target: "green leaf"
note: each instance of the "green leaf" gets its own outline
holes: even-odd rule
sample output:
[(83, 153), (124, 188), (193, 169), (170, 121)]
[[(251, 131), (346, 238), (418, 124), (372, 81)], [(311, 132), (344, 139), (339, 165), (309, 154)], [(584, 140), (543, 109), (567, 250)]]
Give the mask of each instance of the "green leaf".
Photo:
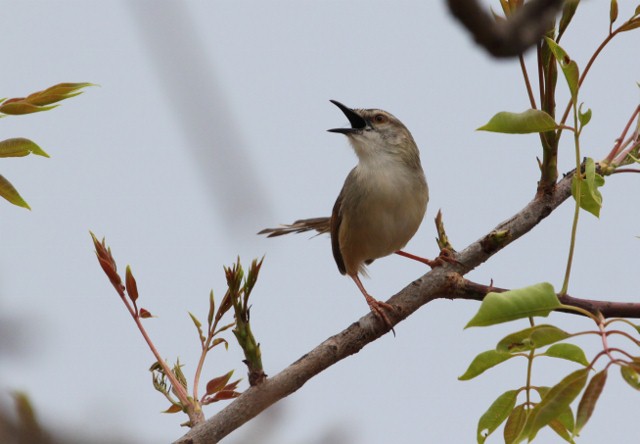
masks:
[(569, 431), (573, 431), (575, 426), (574, 417), (571, 409), (568, 405), (557, 417), (557, 421), (562, 425), (565, 430)]
[(509, 335), (502, 339), (495, 348), (499, 351), (513, 353), (532, 350), (566, 339), (570, 334), (554, 326), (544, 324), (528, 328)]
[(567, 442), (572, 443), (570, 444), (575, 444), (569, 431), (564, 424), (562, 424), (558, 419), (554, 419), (549, 422), (549, 427), (553, 430), (562, 438)]
[(216, 335), (236, 325), (236, 323), (235, 321), (231, 323), (223, 326), (217, 329), (214, 333), (214, 335)]
[(549, 390), (538, 405), (531, 411), (531, 427), (528, 433), (529, 442), (533, 440), (540, 429), (559, 417), (564, 412), (583, 389), (587, 380), (589, 369), (586, 368), (575, 371), (564, 378), (556, 385)]
[(477, 442), (480, 444), (484, 443), (487, 437), (498, 427), (505, 421), (515, 406), (518, 390), (511, 390), (504, 393), (497, 398), (479, 420), (477, 431)]
[(0, 197), (2, 197), (14, 205), (22, 207), (30, 210), (31, 209), (28, 204), (24, 200), (10, 182), (1, 175), (0, 176)]
[(477, 355), (472, 362), (464, 374), (457, 379), (462, 380), (469, 380), (481, 374), (485, 371), (507, 360), (511, 359), (514, 355), (510, 353), (501, 352), (496, 350), (488, 350)]
[(529, 410), (526, 409), (524, 403), (514, 408), (506, 421), (503, 433), (505, 444), (513, 444), (521, 441), (517, 439), (522, 435), (527, 419)]
[(620, 367), (621, 374), (624, 380), (632, 387), (637, 390), (640, 390), (640, 376), (637, 371), (630, 367), (625, 365)]
[(205, 336), (203, 334), (202, 325), (195, 315), (190, 312), (188, 312), (189, 315), (192, 321), (197, 329), (201, 343), (202, 343), (203, 345), (206, 340)]
[(213, 325), (213, 320), (215, 309), (215, 302), (213, 290), (210, 290), (209, 301), (209, 309), (207, 318), (209, 329), (211, 329)]
[(86, 87), (97, 86), (93, 84), (84, 82), (85, 83), (61, 83), (48, 88), (44, 90), (29, 95), (25, 100), (25, 102), (38, 106), (49, 105), (60, 101), (66, 99), (74, 97), (82, 93), (81, 89)]
[[(602, 206), (602, 196), (598, 188), (604, 185), (605, 181), (603, 177), (596, 173), (594, 160), (591, 158), (587, 158), (584, 167), (585, 171), (583, 180), (581, 180), (580, 189), (580, 207), (597, 217), (599, 217), (600, 210)], [(575, 174), (572, 180), (572, 194), (575, 200), (577, 192), (577, 186), (578, 178)]]
[(487, 326), (533, 316), (541, 316), (546, 317), (552, 311), (560, 306), (560, 303), (551, 284), (547, 283), (540, 283), (527, 287), (508, 291), (501, 293), (489, 293), (484, 299), (476, 315), (469, 321), (465, 328), (476, 326)]
[(601, 394), (607, 379), (607, 371), (606, 369), (596, 373), (587, 386), (578, 406), (576, 417), (576, 423), (573, 434), (578, 435), (590, 418), (595, 408), (595, 406)]
[(562, 15), (559, 23), (558, 34), (557, 40), (559, 41), (572, 19), (574, 15), (579, 4), (579, 0), (566, 0), (564, 6)]
[(222, 343), (223, 344), (224, 344), (226, 350), (228, 350), (228, 342), (223, 338), (217, 338), (213, 340), (209, 348), (209, 350)]
[(590, 121), (592, 116), (592, 112), (590, 108), (585, 111), (583, 114), (582, 109), (583, 104), (580, 104), (578, 111), (578, 117), (581, 127), (581, 128), (587, 125)]
[(543, 398), (548, 393), (551, 388), (546, 386), (535, 386), (533, 387), (532, 387), (538, 394), (541, 397), (539, 398)]
[(611, 0), (610, 5), (610, 23), (613, 24), (616, 20), (618, 16), (618, 7), (617, 0)]
[(545, 39), (551, 51), (558, 62), (564, 74), (572, 97), (575, 101), (577, 97), (579, 85), (579, 70), (577, 65), (561, 47), (556, 42), (546, 36)]
[(22, 157), (32, 153), (39, 156), (48, 157), (50, 156), (45, 152), (36, 144), (31, 140), (24, 138), (13, 138), (0, 141), (0, 158), (11, 157)]
[(556, 129), (558, 125), (550, 115), (543, 111), (533, 109), (529, 109), (521, 113), (504, 112), (500, 112), (493, 116), (488, 123), (478, 128), (477, 130), (514, 134), (538, 133)]
[(632, 30), (637, 28), (640, 27), (640, 17), (636, 17), (628, 21), (624, 24), (618, 28), (619, 32), (624, 32)]
[(17, 101), (7, 101), (0, 105), (0, 112), (9, 115), (20, 115), (33, 113), (38, 112), (46, 111), (54, 108), (59, 105), (42, 106), (38, 106), (19, 100)]
[(182, 370), (182, 366), (179, 361), (179, 359), (178, 358), (172, 369), (172, 372), (178, 381), (182, 386), (185, 390), (188, 389), (188, 385), (187, 380)]
[(555, 344), (548, 348), (543, 355), (545, 356), (569, 360), (570, 361), (576, 362), (582, 365), (587, 366), (589, 365), (584, 352), (581, 348), (573, 344), (560, 343), (562, 344)]

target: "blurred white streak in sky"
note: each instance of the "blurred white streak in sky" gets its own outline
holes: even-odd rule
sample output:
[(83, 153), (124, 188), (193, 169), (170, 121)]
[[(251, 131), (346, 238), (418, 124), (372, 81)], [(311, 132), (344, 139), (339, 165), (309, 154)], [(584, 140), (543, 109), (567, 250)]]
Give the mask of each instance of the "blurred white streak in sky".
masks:
[(189, 14), (187, 2), (135, 0), (127, 2), (134, 24), (146, 49), (145, 53), (154, 68), (172, 111), (182, 130), (183, 137), (187, 140), (196, 168), (201, 175), (211, 200), (217, 208), (216, 215), (222, 218), (228, 230), (233, 234), (244, 233), (252, 227), (246, 216), (249, 208), (253, 216), (267, 216), (268, 209), (263, 187), (258, 183), (251, 157), (246, 152), (239, 131), (242, 127), (235, 122), (234, 113), (216, 79), (216, 73), (208, 57), (211, 53), (205, 47)]

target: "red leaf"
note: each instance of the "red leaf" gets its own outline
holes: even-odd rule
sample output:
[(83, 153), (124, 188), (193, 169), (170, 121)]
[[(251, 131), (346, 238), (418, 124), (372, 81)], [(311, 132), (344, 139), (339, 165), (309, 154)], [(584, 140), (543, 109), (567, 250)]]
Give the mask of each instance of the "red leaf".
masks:
[(127, 292), (135, 307), (135, 303), (138, 298), (138, 293), (137, 284), (135, 279), (131, 271), (130, 266), (127, 266), (126, 269), (125, 280)]
[(112, 268), (117, 271), (117, 267), (110, 250), (106, 245), (105, 239), (103, 237), (102, 241), (98, 241), (95, 235), (91, 232), (90, 232), (96, 253), (98, 257), (103, 259), (111, 264)]
[(234, 371), (232, 370), (224, 375), (214, 378), (207, 383), (206, 388), (206, 394), (211, 395), (222, 390), (226, 386)]
[(226, 400), (235, 398), (241, 395), (240, 394), (240, 393), (233, 391), (222, 390), (215, 394), (213, 398), (213, 402), (222, 400)]
[(139, 313), (140, 318), (146, 319), (144, 318), (150, 318), (154, 316), (147, 310), (143, 308), (140, 308)]
[(115, 270), (112, 263), (102, 257), (98, 256), (99, 262), (103, 270), (118, 293), (123, 297), (124, 295), (124, 287), (122, 284), (120, 277)]
[(182, 411), (182, 407), (181, 406), (176, 404), (172, 404), (168, 409), (162, 412), (163, 413), (167, 413), (169, 414), (174, 413), (178, 413)]
[(237, 387), (240, 381), (241, 380), (239, 379), (227, 385), (220, 391), (234, 391)]
[(605, 369), (596, 374), (591, 380), (587, 386), (579, 403), (576, 416), (575, 433), (579, 433), (590, 418), (595, 408), (595, 406), (606, 382), (607, 376), (607, 370)]
[(119, 275), (117, 273), (117, 266), (109, 248), (107, 247), (104, 239), (100, 242), (92, 232), (90, 233), (100, 265), (114, 287), (121, 297), (124, 297), (124, 286)]

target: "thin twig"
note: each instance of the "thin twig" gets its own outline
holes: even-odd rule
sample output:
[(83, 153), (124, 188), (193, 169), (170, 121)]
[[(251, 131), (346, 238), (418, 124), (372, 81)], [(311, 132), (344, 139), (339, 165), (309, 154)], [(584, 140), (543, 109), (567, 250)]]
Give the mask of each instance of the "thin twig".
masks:
[(518, 57), (520, 66), (525, 84), (528, 96), (530, 103), (532, 109), (537, 109), (536, 103), (531, 84), (526, 67), (523, 55), (521, 53)]

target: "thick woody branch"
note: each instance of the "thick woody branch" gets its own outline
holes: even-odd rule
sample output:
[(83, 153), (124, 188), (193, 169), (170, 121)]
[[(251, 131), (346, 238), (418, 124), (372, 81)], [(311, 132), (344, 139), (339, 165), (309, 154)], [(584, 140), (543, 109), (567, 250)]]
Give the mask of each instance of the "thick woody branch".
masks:
[[(369, 313), (340, 333), (329, 338), (279, 373), (256, 386), (251, 387), (229, 405), (207, 421), (195, 427), (175, 443), (180, 444), (200, 444), (217, 442), (276, 402), (295, 392), (314, 376), (343, 359), (358, 352), (365, 346), (389, 331), (373, 314)], [(512, 218), (500, 224), (492, 231), (456, 255), (457, 264), (447, 263), (430, 271), (406, 287), (388, 301), (395, 309), (395, 313), (389, 313), (390, 320), (395, 325), (432, 300), (439, 298), (464, 299), (481, 299), (480, 295), (473, 297), (460, 290), (465, 285), (462, 276), (486, 261), (493, 255), (532, 229), (571, 195), (571, 174), (567, 176), (558, 183), (554, 192), (546, 195), (540, 194)]]
[(496, 57), (508, 57), (517, 56), (533, 45), (539, 42), (542, 37), (551, 26), (555, 17), (563, 4), (563, 0), (532, 0), (528, 2), (505, 20), (498, 21), (483, 7), (475, 0), (447, 0), (451, 12), (473, 36), (477, 43), (483, 47), (491, 54)]

